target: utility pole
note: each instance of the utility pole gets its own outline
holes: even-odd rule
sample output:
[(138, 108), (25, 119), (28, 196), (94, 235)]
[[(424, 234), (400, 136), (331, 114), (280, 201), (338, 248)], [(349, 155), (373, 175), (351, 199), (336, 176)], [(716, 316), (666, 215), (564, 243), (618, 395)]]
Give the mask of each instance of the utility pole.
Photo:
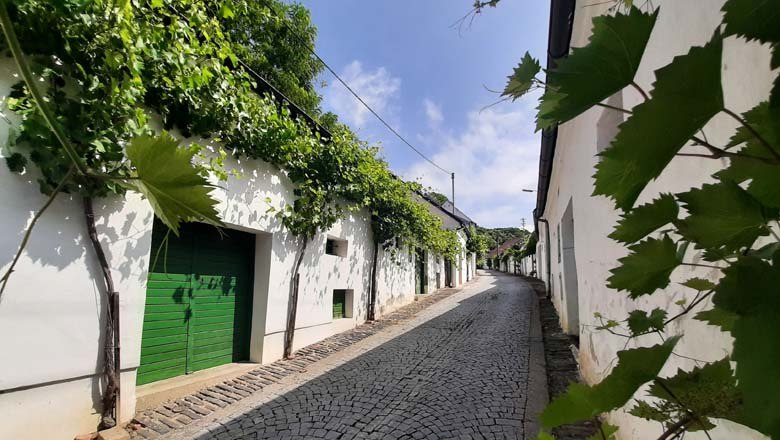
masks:
[(451, 173), (452, 189), (452, 213), (455, 214), (455, 173), (453, 172)]

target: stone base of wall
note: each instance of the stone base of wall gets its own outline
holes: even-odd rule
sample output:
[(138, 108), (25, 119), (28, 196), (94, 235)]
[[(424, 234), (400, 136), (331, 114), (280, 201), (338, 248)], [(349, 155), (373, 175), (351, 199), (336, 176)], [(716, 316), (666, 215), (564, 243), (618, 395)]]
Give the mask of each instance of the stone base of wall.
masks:
[[(573, 341), (572, 337), (563, 332), (559, 323), (560, 319), (551, 301), (547, 296), (543, 281), (529, 277), (523, 277), (534, 289), (539, 297), (540, 311), (546, 363), (549, 398), (551, 402), (557, 396), (565, 392), (570, 383), (580, 381), (578, 365), (571, 348)], [(557, 440), (579, 440), (587, 438), (596, 433), (598, 428), (592, 420), (575, 424), (567, 425), (554, 429), (552, 433)]]

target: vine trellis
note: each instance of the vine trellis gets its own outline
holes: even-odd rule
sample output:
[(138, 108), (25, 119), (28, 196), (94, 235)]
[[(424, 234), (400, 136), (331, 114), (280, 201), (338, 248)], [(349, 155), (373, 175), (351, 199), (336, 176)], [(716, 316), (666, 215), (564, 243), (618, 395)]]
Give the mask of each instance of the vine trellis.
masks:
[[(94, 224), (91, 200), (132, 191), (142, 194), (165, 225), (175, 234), (182, 222), (199, 221), (221, 227), (209, 175), (225, 180), (224, 160), (227, 154), (265, 161), (279, 168), (295, 185), (295, 201), (274, 213), (291, 234), (299, 238), (301, 244), (290, 293), (307, 243), (314, 235), (331, 227), (346, 211), (364, 209), (370, 213), (377, 245), (388, 246), (391, 237), (401, 237), (407, 245), (424, 247), (449, 257), (461, 251), (456, 234), (442, 229), (441, 222), (414, 199), (412, 193), (421, 189), (417, 184), (399, 181), (377, 155), (377, 150), (364, 144), (346, 127), (326, 114), (332, 138), (325, 139), (269, 96), (258, 96), (239, 56), (257, 54), (256, 39), (246, 38), (242, 26), (261, 22), (276, 26), (284, 19), (270, 10), (273, 2), (265, 9), (247, 0), (98, 0), (88, 1), (0, 0), (0, 17), (6, 46), (17, 63), (23, 81), (15, 85), (5, 104), (22, 120), (9, 136), (7, 166), (17, 173), (34, 166), (40, 174), (38, 184), (48, 199), (27, 227), (17, 254), (1, 279), (0, 294), (12, 283), (13, 270), (38, 219), (61, 192), (82, 197), (88, 234), (103, 270), (107, 309), (102, 428), (116, 425), (119, 396), (118, 297)], [(219, 141), (225, 148), (209, 159), (200, 145), (181, 146), (171, 134), (157, 132), (151, 119), (159, 114), (165, 129)], [(311, 84), (294, 84), (289, 85), (310, 109), (319, 99), (310, 92)], [(287, 341), (292, 347), (296, 303), (291, 301)], [(278, 75), (286, 83), (296, 80), (283, 72)]]
[[(636, 343), (642, 335), (659, 335), (663, 342), (653, 346), (619, 350), (613, 370), (597, 385), (572, 384), (565, 393), (553, 400), (539, 418), (547, 431), (564, 424), (595, 418), (601, 430), (592, 439), (613, 439), (619, 429), (599, 420), (599, 416), (627, 405), (642, 386), (648, 384), (647, 399), (637, 399), (628, 413), (663, 425), (662, 439), (679, 438), (687, 432), (703, 431), (708, 437), (716, 419), (728, 419), (780, 440), (780, 344), (771, 338), (780, 334), (780, 295), (780, 237), (777, 233), (780, 219), (780, 77), (765, 100), (742, 115), (725, 106), (721, 73), (724, 39), (738, 37), (766, 44), (772, 51), (771, 68), (780, 67), (780, 3), (727, 0), (723, 7), (723, 21), (706, 44), (693, 47), (656, 71), (652, 91), (644, 90), (634, 80), (650, 36), (654, 31), (658, 10), (644, 12), (627, 1), (615, 1), (610, 14), (594, 18), (589, 44), (575, 49), (546, 74), (546, 82), (536, 78), (541, 65), (527, 53), (510, 78), (503, 97), (514, 100), (536, 87), (544, 87), (537, 115), (537, 129), (544, 130), (570, 120), (595, 106), (628, 115), (609, 147), (599, 154), (593, 195), (610, 197), (623, 214), (610, 237), (626, 246), (629, 253), (612, 272), (607, 285), (637, 300), (650, 295), (662, 295), (676, 269), (685, 266), (717, 272), (717, 276), (691, 278), (681, 283), (695, 293), (691, 299), (674, 302), (671, 307), (629, 311), (625, 319), (611, 319), (596, 313), (597, 328)], [(667, 377), (659, 375), (678, 342), (688, 336), (669, 324), (690, 317), (720, 329), (734, 339), (731, 355)], [(728, 160), (728, 166), (713, 175), (714, 182), (673, 194), (662, 194), (651, 202), (636, 206), (637, 199), (651, 181), (659, 177), (675, 157)], [(706, 125), (716, 115), (726, 115), (738, 125), (727, 145), (714, 145), (703, 132)], [(627, 88), (642, 100), (631, 109), (605, 105), (601, 101)], [(553, 436), (543, 430), (538, 438), (549, 439)]]

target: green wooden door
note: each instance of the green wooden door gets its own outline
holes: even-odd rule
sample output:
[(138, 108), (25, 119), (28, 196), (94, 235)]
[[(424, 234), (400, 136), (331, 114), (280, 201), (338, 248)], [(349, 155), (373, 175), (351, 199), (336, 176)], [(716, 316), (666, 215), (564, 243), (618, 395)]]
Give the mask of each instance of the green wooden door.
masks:
[(254, 235), (232, 230), (223, 230), (222, 234), (211, 226), (196, 223), (184, 224), (178, 237), (171, 233), (165, 243), (166, 227), (155, 220), (142, 338), (141, 359), (137, 382), (143, 384), (219, 365), (248, 359), (251, 317), (254, 255)]
[(415, 294), (423, 294), (427, 292), (426, 254), (424, 250), (420, 248), (416, 249), (415, 270)]
[(337, 289), (333, 291), (333, 319), (340, 319), (346, 317), (346, 290)]

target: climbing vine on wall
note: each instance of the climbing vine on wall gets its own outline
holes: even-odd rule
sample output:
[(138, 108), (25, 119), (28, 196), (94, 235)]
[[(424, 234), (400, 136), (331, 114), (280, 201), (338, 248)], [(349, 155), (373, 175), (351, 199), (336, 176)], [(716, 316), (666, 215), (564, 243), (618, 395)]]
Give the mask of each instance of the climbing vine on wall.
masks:
[[(274, 213), (294, 236), (303, 238), (296, 273), (308, 240), (320, 231), (327, 229), (348, 210), (367, 208), (379, 233), (404, 236), (439, 253), (451, 253), (460, 245), (452, 232), (442, 230), (440, 221), (412, 198), (412, 188), (394, 178), (386, 165), (350, 131), (330, 118), (331, 137), (325, 138), (307, 122), (293, 117), (288, 107), (257, 91), (257, 84), (244, 68), (245, 62), (268, 73), (276, 84), (304, 101), (304, 107), (315, 110), (319, 100), (312, 85), (295, 83), (317, 75), (301, 71), (317, 68), (309, 58), (298, 57), (282, 20), (292, 20), (293, 29), (300, 24), (313, 37), (299, 8), (284, 18), (285, 7), (270, 0), (268, 9), (248, 0), (97, 0), (88, 1), (0, 0), (4, 45), (16, 61), (23, 80), (14, 86), (5, 104), (21, 119), (19, 125), (12, 128), (6, 145), (11, 154), (4, 154), (9, 170), (21, 173), (34, 166), (41, 192), (50, 197), (28, 227), (18, 253), (0, 281), (4, 290), (35, 223), (59, 192), (79, 195), (85, 200), (85, 214), (95, 250), (101, 260), (109, 305), (116, 299), (111, 273), (95, 231), (91, 199), (134, 190), (145, 197), (158, 217), (175, 233), (182, 222), (199, 221), (221, 226), (208, 177), (228, 178), (222, 165), (227, 154), (265, 161), (278, 167), (295, 185), (295, 201)], [(118, 367), (106, 345), (106, 373), (108, 385), (104, 397), (104, 426), (116, 423), (110, 419), (118, 382)], [(181, 147), (171, 133), (218, 141), (225, 149), (211, 152), (196, 143)], [(268, 53), (284, 53), (289, 48), (290, 66), (299, 66), (301, 75), (274, 70)], [(263, 34), (263, 22), (269, 27), (266, 36), (278, 34), (278, 40), (247, 38), (241, 31)], [(105, 341), (117, 340), (118, 333), (115, 328)]]
[[(741, 38), (767, 44), (772, 50), (771, 68), (780, 67), (780, 3), (728, 0), (723, 7), (723, 26), (716, 28), (707, 44), (695, 46), (656, 71), (652, 91), (641, 88), (634, 79), (658, 17), (658, 10), (645, 11), (624, 5), (613, 10), (614, 14), (593, 18), (593, 33), (587, 46), (576, 48), (546, 73), (546, 82), (536, 78), (541, 65), (527, 55), (511, 77), (504, 95), (515, 100), (537, 84), (545, 88), (538, 110), (537, 127), (544, 130), (572, 119), (596, 105), (628, 116), (609, 147), (599, 154), (593, 195), (609, 197), (624, 214), (610, 237), (627, 247), (628, 253), (613, 270), (607, 285), (633, 299), (664, 295), (677, 268), (688, 266), (707, 273), (681, 283), (691, 294), (669, 307), (630, 311), (627, 316), (609, 319), (597, 313), (599, 328), (638, 344), (642, 335), (659, 335), (663, 343), (618, 351), (613, 371), (595, 386), (572, 384), (566, 393), (553, 400), (540, 416), (546, 430), (565, 424), (593, 418), (628, 405), (631, 415), (663, 424), (661, 439), (676, 438), (687, 432), (713, 430), (715, 419), (728, 419), (780, 440), (780, 347), (769, 335), (780, 335), (780, 298), (777, 294), (780, 276), (780, 77), (765, 101), (741, 115), (726, 106), (723, 95), (722, 61), (725, 39)], [(734, 339), (731, 355), (667, 377), (659, 374), (680, 339), (687, 337), (674, 322), (691, 318), (716, 327)], [(661, 195), (648, 203), (636, 204), (648, 184), (662, 174), (674, 158), (682, 156), (702, 160), (728, 159), (728, 165), (697, 188)], [(732, 119), (736, 127), (730, 141), (720, 146), (706, 138), (706, 124), (718, 114)], [(636, 94), (642, 101), (633, 108), (617, 108), (601, 102), (623, 89)], [(614, 438), (617, 428), (602, 423), (594, 439)], [(640, 388), (647, 384), (646, 396), (629, 403)], [(552, 438), (543, 431), (539, 438)]]

